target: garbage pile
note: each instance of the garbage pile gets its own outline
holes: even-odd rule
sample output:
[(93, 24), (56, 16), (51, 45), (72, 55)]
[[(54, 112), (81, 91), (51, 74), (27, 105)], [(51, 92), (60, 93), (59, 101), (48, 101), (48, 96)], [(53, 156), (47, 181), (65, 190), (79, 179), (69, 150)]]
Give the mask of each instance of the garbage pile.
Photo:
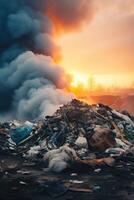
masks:
[(35, 160), (43, 163), (43, 167), (45, 171), (60, 172), (66, 169), (76, 167), (93, 167), (103, 165), (113, 166), (117, 160), (124, 158), (132, 162), (133, 162), (134, 148), (134, 117), (127, 113), (121, 113), (105, 105), (101, 104), (89, 105), (84, 102), (74, 99), (69, 103), (59, 108), (53, 116), (47, 116), (43, 119), (33, 122), (25, 122), (13, 121), (4, 123), (0, 123), (0, 154), (7, 153), (16, 156), (20, 155), (27, 160)]

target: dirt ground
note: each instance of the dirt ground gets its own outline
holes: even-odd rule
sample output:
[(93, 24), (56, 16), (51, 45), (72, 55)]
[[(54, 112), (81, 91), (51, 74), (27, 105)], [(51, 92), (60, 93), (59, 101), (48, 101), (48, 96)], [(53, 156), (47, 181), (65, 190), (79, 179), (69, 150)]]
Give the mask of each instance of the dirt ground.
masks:
[(59, 174), (54, 174), (43, 171), (43, 167), (31, 162), (29, 163), (25, 162), (20, 158), (5, 156), (0, 156), (0, 200), (12, 200), (16, 199), (23, 200), (50, 200), (54, 199), (61, 200), (63, 199), (68, 200), (106, 200), (134, 200), (134, 171), (132, 166), (127, 163), (125, 168), (120, 164), (114, 168), (104, 167), (100, 169), (88, 169), (84, 170), (74, 169), (70, 171)]

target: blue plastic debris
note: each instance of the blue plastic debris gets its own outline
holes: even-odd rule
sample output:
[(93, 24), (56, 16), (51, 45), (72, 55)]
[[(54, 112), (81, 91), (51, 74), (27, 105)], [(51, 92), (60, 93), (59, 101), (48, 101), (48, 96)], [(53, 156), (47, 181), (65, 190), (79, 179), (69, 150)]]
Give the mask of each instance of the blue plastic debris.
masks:
[(14, 142), (18, 145), (18, 144), (30, 136), (32, 132), (33, 126), (33, 124), (29, 122), (26, 122), (24, 125), (16, 128), (14, 128), (10, 130), (10, 134), (11, 138), (13, 141)]

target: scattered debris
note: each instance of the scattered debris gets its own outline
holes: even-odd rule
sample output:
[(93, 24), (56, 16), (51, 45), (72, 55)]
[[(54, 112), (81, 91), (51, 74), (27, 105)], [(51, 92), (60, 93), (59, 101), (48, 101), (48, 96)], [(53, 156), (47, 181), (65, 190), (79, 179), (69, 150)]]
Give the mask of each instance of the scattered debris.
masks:
[(69, 176), (75, 177), (73, 176), (78, 176), (78, 174), (76, 173), (71, 173), (72, 174)]
[(94, 172), (97, 173), (101, 172), (101, 169), (99, 168), (97, 169), (95, 169)]
[(78, 184), (82, 184), (83, 182), (84, 181), (74, 180), (70, 180), (70, 183)]

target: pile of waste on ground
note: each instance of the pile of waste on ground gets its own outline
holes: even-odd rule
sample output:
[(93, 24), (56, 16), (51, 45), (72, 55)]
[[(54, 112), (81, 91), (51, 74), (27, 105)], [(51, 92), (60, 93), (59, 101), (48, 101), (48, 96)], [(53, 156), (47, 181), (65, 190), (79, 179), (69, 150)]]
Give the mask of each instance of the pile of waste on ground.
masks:
[(0, 155), (8, 154), (9, 155), (22, 157), (27, 162), (34, 161), (37, 166), (41, 163), (42, 168), (46, 171), (60, 172), (67, 169), (94, 168), (100, 166), (115, 166), (118, 161), (122, 161), (133, 166), (134, 144), (134, 117), (126, 112), (119, 112), (109, 107), (102, 104), (89, 105), (84, 102), (74, 99), (69, 103), (59, 108), (53, 116), (47, 116), (37, 121), (32, 122), (26, 121), (27, 122), (13, 121), (0, 123)]

